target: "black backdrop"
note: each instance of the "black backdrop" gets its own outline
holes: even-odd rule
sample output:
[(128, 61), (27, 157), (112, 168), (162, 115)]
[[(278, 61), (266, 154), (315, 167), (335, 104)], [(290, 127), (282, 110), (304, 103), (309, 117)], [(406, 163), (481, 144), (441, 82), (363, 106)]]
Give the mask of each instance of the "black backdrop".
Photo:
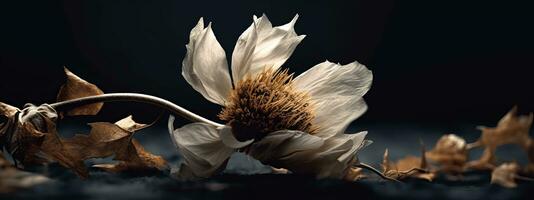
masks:
[[(63, 79), (62, 66), (67, 66), (78, 75), (98, 85), (106, 92), (140, 92), (160, 96), (213, 119), (220, 108), (211, 104), (189, 86), (180, 75), (180, 64), (184, 54), (189, 32), (201, 16), (212, 23), (216, 35), (229, 57), (239, 34), (251, 23), (252, 15), (266, 13), (275, 26), (286, 23), (297, 13), (301, 16), (296, 26), (297, 33), (308, 35), (285, 65), (298, 73), (324, 60), (346, 63), (357, 60), (366, 65), (375, 73), (373, 87), (366, 97), (370, 109), (360, 121), (364, 123), (399, 122), (476, 123), (481, 122), (494, 122), (513, 105), (518, 105), (523, 112), (534, 111), (534, 103), (532, 71), (534, 54), (533, 7), (525, 4), (464, 1), (459, 2), (411, 1), (281, 1), (106, 1), (97, 1), (22, 1), (1, 3), (0, 66), (0, 101), (19, 106), (27, 102), (41, 103), (52, 102)], [(103, 111), (104, 118), (117, 119), (130, 112), (152, 116), (158, 113), (151, 106), (111, 103)]]

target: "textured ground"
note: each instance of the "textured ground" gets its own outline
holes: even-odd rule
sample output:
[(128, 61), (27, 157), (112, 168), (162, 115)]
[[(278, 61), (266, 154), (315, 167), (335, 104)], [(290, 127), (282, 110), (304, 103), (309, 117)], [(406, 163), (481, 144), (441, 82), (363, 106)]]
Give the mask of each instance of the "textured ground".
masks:
[[(140, 175), (128, 174), (122, 174), (118, 175), (92, 170), (90, 179), (84, 181), (79, 179), (61, 167), (52, 165), (47, 169), (37, 168), (36, 171), (47, 174), (54, 179), (52, 183), (40, 186), (33, 189), (6, 196), (0, 195), (1, 199), (14, 198), (18, 199), (22, 198), (95, 199), (136, 199), (147, 198), (190, 199), (194, 198), (225, 199), (276, 199), (285, 198), (300, 199), (304, 198), (321, 199), (332, 199), (337, 197), (354, 198), (370, 197), (377, 198), (387, 198), (426, 199), (430, 198), (447, 199), (510, 199), (527, 198), (527, 193), (534, 188), (534, 183), (521, 182), (520, 186), (515, 189), (507, 189), (489, 184), (489, 173), (469, 173), (464, 176), (462, 181), (452, 181), (445, 177), (440, 177), (433, 183), (415, 180), (401, 184), (381, 181), (375, 178), (353, 183), (335, 180), (316, 180), (312, 178), (294, 175), (278, 175), (268, 174), (269, 170), (258, 162), (238, 153), (232, 157), (227, 170), (223, 174), (208, 180), (196, 182), (179, 182), (167, 177), (165, 173)], [(378, 167), (381, 160), (383, 151), (387, 147), (390, 151), (390, 159), (395, 160), (409, 154), (414, 155), (419, 155), (419, 137), (423, 140), (430, 148), (441, 134), (452, 131), (463, 136), (469, 141), (474, 141), (479, 134), (471, 125), (442, 128), (434, 128), (440, 126), (399, 125), (392, 124), (387, 126), (381, 125), (360, 125), (359, 128), (351, 127), (349, 131), (369, 130), (368, 138), (375, 142), (360, 153), (360, 160)], [(137, 136), (149, 151), (164, 155), (169, 161), (175, 164), (180, 160), (179, 156), (169, 140), (166, 130), (162, 127), (151, 127), (140, 132)], [(516, 160), (521, 163), (525, 162), (526, 156), (515, 146), (504, 146), (498, 153), (502, 161)], [(73, 130), (83, 131), (84, 127), (62, 126), (59, 130), (63, 133)], [(100, 163), (108, 160), (98, 159), (87, 163)], [(476, 150), (471, 157), (477, 157), (481, 152)]]

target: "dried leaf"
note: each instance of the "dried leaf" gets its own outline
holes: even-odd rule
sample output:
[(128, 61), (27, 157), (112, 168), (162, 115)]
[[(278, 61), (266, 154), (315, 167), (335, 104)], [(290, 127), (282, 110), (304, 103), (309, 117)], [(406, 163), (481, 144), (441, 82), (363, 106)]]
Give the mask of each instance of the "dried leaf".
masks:
[(21, 171), (12, 166), (11, 163), (4, 158), (2, 154), (0, 154), (0, 193), (7, 193), (22, 189), (30, 188), (37, 185), (52, 181), (50, 179), (44, 176), (27, 172)]
[(410, 178), (422, 179), (424, 180), (431, 181), (435, 178), (435, 173), (429, 172), (426, 168), (427, 166), (426, 159), (423, 148), (423, 152), (422, 157), (408, 156), (400, 160), (395, 163), (391, 163), (389, 160), (389, 152), (387, 148), (384, 153), (382, 166), (383, 170), (383, 174), (388, 177), (399, 180)]
[[(60, 90), (57, 97), (57, 102), (62, 101), (74, 99), (83, 97), (99, 95), (104, 94), (97, 86), (86, 81), (82, 79), (70, 71), (65, 67), (64, 70), (67, 78), (65, 84), (61, 86)], [(100, 110), (104, 103), (95, 103), (73, 108), (65, 113), (70, 116), (83, 115), (96, 115)]]
[(115, 159), (123, 162), (124, 168), (133, 169), (154, 169), (163, 170), (167, 168), (166, 162), (162, 157), (151, 154), (145, 151), (139, 143), (132, 138), (134, 132), (150, 125), (137, 123), (129, 116), (113, 124), (105, 122), (91, 123), (92, 130), (89, 135), (76, 135), (72, 138), (66, 139), (61, 138), (58, 134), (56, 128), (57, 113), (53, 108), (46, 104), (39, 106), (35, 106), (28, 103), (22, 111), (6, 104), (0, 104), (2, 115), (8, 118), (7, 122), (2, 124), (2, 131), (0, 137), (1, 146), (6, 148), (8, 152), (12, 155), (16, 163), (21, 164), (20, 168), (29, 165), (57, 162), (63, 166), (72, 170), (80, 177), (85, 178), (89, 175), (83, 161), (90, 158), (100, 158), (115, 155)]
[(68, 151), (77, 153), (76, 157), (83, 160), (91, 158), (100, 158), (115, 155), (114, 159), (120, 161), (118, 165), (112, 164), (96, 165), (92, 167), (101, 168), (108, 171), (117, 172), (127, 170), (142, 170), (151, 169), (164, 170), (168, 168), (167, 163), (161, 156), (154, 155), (146, 151), (136, 140), (132, 138), (134, 132), (149, 126), (150, 125), (137, 123), (129, 116), (113, 124), (105, 122), (90, 123), (92, 128), (89, 135), (77, 135), (72, 138), (63, 140), (66, 147), (67, 146)]
[(441, 137), (438, 141), (433, 149), (425, 154), (429, 160), (439, 163), (441, 171), (459, 173), (463, 171), (464, 166), (467, 161), (468, 157), (467, 145), (464, 139), (456, 135), (452, 134), (446, 134)]
[(10, 128), (15, 121), (15, 115), (21, 111), (17, 108), (4, 103), (0, 102), (0, 150), (4, 149), (4, 145), (8, 142), (10, 135), (8, 134)]
[(468, 146), (477, 147), (479, 146), (486, 147), (482, 156), (479, 160), (468, 162), (468, 167), (476, 169), (490, 169), (494, 168), (496, 147), (507, 144), (516, 144), (524, 148), (529, 153), (530, 143), (529, 131), (532, 124), (534, 115), (531, 112), (529, 115), (517, 116), (517, 107), (513, 107), (498, 123), (497, 127), (491, 128), (482, 126), (478, 128), (482, 131), (481, 137), (475, 142)]
[(111, 172), (134, 171), (141, 171), (152, 170), (156, 169), (162, 171), (169, 169), (168, 165), (166, 161), (163, 157), (152, 154), (146, 151), (137, 140), (133, 139), (131, 144), (125, 152), (122, 152), (115, 157), (115, 160), (121, 160), (115, 164), (105, 164), (93, 165), (93, 167), (99, 168), (103, 170)]
[(512, 188), (516, 187), (517, 185), (515, 181), (519, 167), (516, 163), (504, 163), (492, 170), (491, 179), (491, 183), (493, 184), (497, 184), (503, 186), (503, 187)]

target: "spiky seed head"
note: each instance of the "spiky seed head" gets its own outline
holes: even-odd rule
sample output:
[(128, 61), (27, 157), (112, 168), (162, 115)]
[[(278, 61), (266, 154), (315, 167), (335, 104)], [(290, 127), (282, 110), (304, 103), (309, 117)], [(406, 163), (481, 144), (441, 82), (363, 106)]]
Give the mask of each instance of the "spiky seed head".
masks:
[(241, 141), (252, 139), (261, 139), (269, 133), (280, 130), (299, 130), (313, 135), (317, 131), (317, 127), (312, 123), (314, 117), (313, 106), (307, 93), (295, 90), (293, 83), (293, 74), (288, 74), (288, 70), (277, 70), (267, 69), (254, 76), (248, 75), (236, 84), (235, 88), (231, 92), (227, 104), (219, 114), (219, 118), (229, 124), (232, 128), (233, 133), (236, 138)]

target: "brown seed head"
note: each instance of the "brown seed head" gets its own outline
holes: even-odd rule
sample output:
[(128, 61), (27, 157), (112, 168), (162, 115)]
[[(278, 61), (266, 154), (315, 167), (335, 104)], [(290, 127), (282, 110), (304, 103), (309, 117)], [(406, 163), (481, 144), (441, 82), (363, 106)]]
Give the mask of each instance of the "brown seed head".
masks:
[(300, 92), (295, 90), (292, 83), (293, 74), (288, 74), (287, 70), (274, 70), (270, 69), (262, 72), (254, 76), (247, 76), (236, 84), (235, 89), (231, 91), (228, 102), (219, 115), (220, 119), (230, 124), (234, 135), (237, 139), (242, 141), (250, 139), (261, 139), (269, 133), (280, 130), (299, 130), (313, 135), (317, 131), (317, 127), (312, 123), (314, 115), (309, 95), (304, 92)]

